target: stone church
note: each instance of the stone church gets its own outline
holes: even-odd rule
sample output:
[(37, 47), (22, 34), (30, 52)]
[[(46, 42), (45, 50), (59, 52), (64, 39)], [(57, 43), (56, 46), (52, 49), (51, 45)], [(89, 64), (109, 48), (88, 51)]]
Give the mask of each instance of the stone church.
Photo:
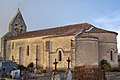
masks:
[(35, 67), (40, 67), (44, 69), (49, 68), (54, 68), (53, 61), (54, 63), (55, 59), (57, 60), (58, 64), (58, 68), (61, 69), (67, 68), (67, 62), (68, 56), (71, 60), (70, 67), (73, 68), (76, 66), (87, 65), (99, 65), (100, 61), (103, 59), (107, 60), (110, 64), (112, 67), (117, 66), (118, 66), (117, 53), (118, 53), (117, 46), (117, 41), (116, 36), (119, 35), (115, 32), (102, 29), (96, 27), (88, 23), (76, 24), (62, 26), (53, 28), (45, 29), (34, 31), (27, 32), (27, 28), (24, 21), (21, 13), (19, 9), (17, 13), (15, 16), (12, 20), (9, 25), (9, 32), (3, 36), (1, 40), (2, 40), (1, 51), (1, 56), (6, 60), (11, 60), (16, 62), (21, 65), (28, 66), (29, 63), (33, 62)]

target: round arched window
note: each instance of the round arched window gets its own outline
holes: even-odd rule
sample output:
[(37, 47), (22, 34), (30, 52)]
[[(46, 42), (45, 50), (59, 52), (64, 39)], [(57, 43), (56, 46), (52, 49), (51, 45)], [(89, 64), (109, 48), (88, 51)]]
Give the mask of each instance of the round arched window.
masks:
[(62, 61), (63, 55), (63, 50), (62, 49), (58, 49), (57, 51), (58, 57), (58, 61)]
[(110, 54), (110, 60), (113, 60), (113, 51), (111, 49)]
[(113, 61), (114, 59), (114, 53), (115, 53), (114, 49), (110, 49), (109, 53), (110, 55), (110, 60)]
[(62, 61), (62, 52), (60, 50), (58, 54), (59, 56), (59, 61)]

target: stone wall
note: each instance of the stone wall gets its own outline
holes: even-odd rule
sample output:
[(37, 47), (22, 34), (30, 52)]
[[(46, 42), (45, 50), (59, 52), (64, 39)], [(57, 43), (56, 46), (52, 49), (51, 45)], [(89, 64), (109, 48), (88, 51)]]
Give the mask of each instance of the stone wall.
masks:
[[(113, 33), (91, 33), (91, 35), (92, 35), (99, 38), (98, 41), (99, 44), (98, 45), (99, 49), (98, 47), (99, 53), (99, 61), (103, 59), (105, 59), (110, 63), (112, 67), (117, 67), (118, 65), (118, 60), (117, 55), (118, 51), (117, 46), (117, 38), (116, 40), (117, 36), (116, 38), (117, 34)], [(110, 53), (111, 49), (113, 52), (113, 60), (110, 60)]]
[(2, 52), (1, 47), (1, 37), (0, 40), (0, 56), (1, 54), (1, 50)]
[[(54, 62), (56, 58), (58, 62), (58, 68), (67, 68), (67, 60), (69, 56), (72, 61), (72, 62), (70, 65), (70, 66), (72, 69), (75, 65), (76, 63), (76, 66), (85, 65), (83, 64), (87, 65), (91, 64), (96, 65), (98, 64), (100, 60), (104, 59), (108, 60), (108, 61), (112, 66), (116, 66), (118, 65), (117, 56), (117, 49), (116, 34), (112, 33), (90, 33), (90, 35), (94, 36), (94, 37), (82, 38), (76, 38), (73, 36), (52, 37), (42, 36), (43, 37), (26, 38), (22, 39), (10, 40), (7, 42), (7, 59), (11, 60), (14, 58), (16, 62), (25, 66), (32, 62), (35, 64), (35, 68), (36, 66), (36, 64), (41, 67), (46, 68), (54, 68), (53, 62)], [(72, 40), (76, 40), (76, 46), (73, 49), (71, 46), (71, 42)], [(110, 53), (111, 49), (113, 51), (112, 58), (114, 59), (110, 60)], [(29, 46), (29, 56), (28, 53), (27, 46)], [(95, 37), (99, 37), (97, 38), (99, 39), (95, 38)], [(48, 46), (45, 45), (48, 44)], [(61, 60), (60, 57), (60, 55), (61, 56)], [(14, 49), (13, 47), (14, 44)], [(48, 50), (46, 49), (49, 48)], [(47, 42), (49, 43), (46, 43)], [(61, 52), (61, 55), (60, 54)]]
[[(48, 62), (47, 60), (48, 64), (47, 64), (49, 67), (49, 60), (50, 62), (50, 67), (54, 67), (53, 63), (55, 60), (56, 58), (58, 62), (58, 68), (67, 68), (67, 60), (69, 56), (71, 60), (71, 55), (72, 57), (71, 53), (72, 54), (71, 44), (71, 40), (75, 38), (72, 36), (67, 36), (65, 37), (59, 37), (55, 38), (57, 37), (51, 38), (42, 39), (44, 40), (44, 44), (46, 40), (47, 41), (50, 41), (50, 47), (51, 45), (50, 52), (50, 58), (51, 56), (50, 60), (48, 59), (47, 58)], [(59, 59), (59, 51), (61, 51), (62, 55), (61, 62)], [(49, 52), (46, 52), (44, 53), (49, 54)], [(73, 59), (72, 59), (73, 61), (75, 60)], [(47, 56), (49, 56), (48, 54)], [(71, 66), (72, 68), (72, 65)]]
[(88, 65), (92, 65), (90, 64), (94, 65), (98, 65), (98, 39), (94, 38), (77, 38), (76, 41), (76, 53), (75, 60), (76, 66)]
[[(21, 39), (13, 40), (6, 42), (8, 43), (7, 47), (8, 46), (11, 48), (7, 48), (7, 53), (10, 54), (7, 58), (11, 60), (12, 60), (13, 55), (15, 59), (15, 63), (16, 62), (20, 64), (21, 62), (21, 65), (27, 66), (30, 62), (33, 62), (36, 66), (36, 57), (38, 58), (37, 60), (37, 64), (42, 67), (45, 68), (47, 67), (52, 68), (54, 67), (53, 63), (56, 58), (58, 62), (58, 68), (67, 68), (67, 60), (69, 56), (71, 59), (71, 39), (73, 39), (73, 37), (72, 36), (68, 36), (66, 37), (61, 37), (45, 38), (39, 37), (31, 38)], [(48, 51), (46, 51), (46, 42), (49, 41), (50, 41), (50, 50)], [(60, 50), (62, 54), (62, 58), (60, 62), (59, 60), (59, 56), (58, 54)], [(27, 46), (29, 46), (29, 55), (27, 55)], [(13, 46), (14, 44), (14, 48), (12, 48)], [(21, 57), (22, 59), (19, 58)], [(21, 51), (20, 49), (21, 47)]]
[[(36, 61), (36, 45), (40, 46), (41, 48), (41, 49), (40, 48), (38, 52), (40, 56), (40, 51), (43, 47), (43, 46), (39, 44), (41, 44), (43, 43), (39, 41), (38, 38), (32, 38), (30, 39), (21, 39), (8, 41), (8, 44), (12, 45), (10, 46), (12, 47), (8, 49), (11, 49), (6, 51), (9, 51), (6, 53), (10, 53), (10, 57), (8, 59), (12, 60), (12, 56), (14, 56), (15, 60), (15, 62), (19, 63), (22, 63), (20, 64), (26, 66), (31, 62), (33, 62), (35, 65)], [(29, 51), (28, 53), (27, 46), (29, 46)], [(42, 59), (39, 61), (44, 61)], [(21, 57), (22, 59), (19, 58)], [(21, 62), (19, 61), (21, 60)]]

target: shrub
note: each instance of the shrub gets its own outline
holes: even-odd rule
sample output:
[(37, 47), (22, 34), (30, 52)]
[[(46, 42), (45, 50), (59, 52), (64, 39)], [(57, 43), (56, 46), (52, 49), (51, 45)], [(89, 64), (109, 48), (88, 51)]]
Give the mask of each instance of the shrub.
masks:
[(22, 65), (18, 65), (18, 69), (23, 70), (24, 70), (25, 68), (27, 68)]
[(45, 70), (41, 70), (42, 73), (46, 73), (48, 71)]
[(118, 59), (118, 62), (120, 62), (120, 59)]
[(118, 67), (114, 67), (109, 70), (112, 72), (120, 72), (120, 68)]
[(34, 67), (34, 65), (32, 61), (27, 67), (29, 68), (30, 67)]
[(108, 60), (103, 59), (102, 61), (101, 59), (101, 69), (108, 70), (111, 68), (110, 64), (106, 61)]

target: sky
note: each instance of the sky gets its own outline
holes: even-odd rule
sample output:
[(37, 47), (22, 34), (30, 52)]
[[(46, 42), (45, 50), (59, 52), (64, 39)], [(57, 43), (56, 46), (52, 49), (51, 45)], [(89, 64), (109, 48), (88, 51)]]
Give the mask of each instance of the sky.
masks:
[[(16, 13), (18, 8), (19, 8), (22, 14), (24, 19), (27, 26), (27, 30), (30, 31), (41, 29), (49, 28), (53, 27), (66, 25), (71, 24), (76, 24), (86, 22), (91, 24), (97, 27), (113, 31), (120, 33), (120, 0), (0, 0), (0, 37), (4, 35), (8, 30), (8, 27), (9, 23)], [(120, 53), (120, 37), (118, 34), (118, 49)]]

